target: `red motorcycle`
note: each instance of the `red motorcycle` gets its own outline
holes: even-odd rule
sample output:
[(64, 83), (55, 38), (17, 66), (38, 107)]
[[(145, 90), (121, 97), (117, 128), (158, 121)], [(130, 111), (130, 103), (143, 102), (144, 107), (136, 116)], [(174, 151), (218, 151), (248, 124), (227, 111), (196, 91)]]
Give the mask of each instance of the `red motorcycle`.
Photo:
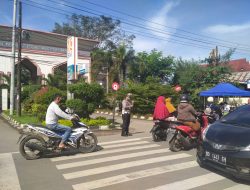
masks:
[(173, 136), (169, 142), (169, 149), (174, 152), (177, 152), (181, 150), (188, 150), (197, 147), (198, 144), (201, 140), (201, 135), (203, 130), (208, 126), (209, 122), (208, 116), (207, 116), (203, 114), (203, 115), (198, 116), (198, 120), (201, 124), (201, 127), (199, 131), (196, 131), (191, 128), (191, 127), (183, 125), (179, 125), (175, 127), (175, 132)]

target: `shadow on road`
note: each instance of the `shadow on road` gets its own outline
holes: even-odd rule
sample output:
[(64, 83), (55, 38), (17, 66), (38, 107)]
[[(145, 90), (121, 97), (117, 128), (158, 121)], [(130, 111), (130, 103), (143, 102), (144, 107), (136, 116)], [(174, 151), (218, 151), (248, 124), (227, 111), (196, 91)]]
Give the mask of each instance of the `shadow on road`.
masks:
[(225, 173), (219, 170), (217, 170), (214, 168), (210, 166), (206, 165), (207, 166), (203, 166), (201, 167), (211, 172), (215, 173), (224, 177), (228, 179), (233, 181), (234, 182), (246, 185), (250, 185), (250, 181), (249, 181), (242, 179), (237, 178), (237, 177), (230, 174)]
[[(63, 150), (58, 152), (49, 153), (45, 154), (41, 157), (41, 159), (44, 158), (50, 158), (64, 156), (70, 156), (78, 154), (88, 154), (86, 153), (80, 152), (79, 150), (75, 149), (65, 149), (67, 150)], [(95, 150), (92, 152), (96, 152), (99, 151), (103, 149), (103, 147), (99, 145), (97, 145)]]

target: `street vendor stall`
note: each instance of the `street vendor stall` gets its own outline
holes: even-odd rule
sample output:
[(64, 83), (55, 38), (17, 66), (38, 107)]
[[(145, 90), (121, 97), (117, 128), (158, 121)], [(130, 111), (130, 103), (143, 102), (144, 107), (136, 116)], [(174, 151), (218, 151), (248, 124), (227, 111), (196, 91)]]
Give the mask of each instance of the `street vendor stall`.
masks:
[(239, 88), (238, 88), (233, 85), (229, 83), (219, 83), (219, 84), (212, 88), (208, 90), (200, 92), (200, 96), (205, 96), (210, 97), (208, 96), (215, 97), (234, 97), (250, 97), (250, 91), (243, 90)]

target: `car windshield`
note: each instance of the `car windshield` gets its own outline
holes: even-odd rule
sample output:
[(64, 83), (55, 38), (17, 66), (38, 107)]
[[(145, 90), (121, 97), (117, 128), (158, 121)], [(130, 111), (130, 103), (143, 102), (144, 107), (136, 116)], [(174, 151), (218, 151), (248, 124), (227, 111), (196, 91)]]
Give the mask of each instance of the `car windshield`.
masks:
[(246, 127), (249, 127), (250, 129), (250, 105), (246, 105), (238, 108), (234, 111), (223, 117), (221, 120), (222, 123), (228, 123), (234, 125)]

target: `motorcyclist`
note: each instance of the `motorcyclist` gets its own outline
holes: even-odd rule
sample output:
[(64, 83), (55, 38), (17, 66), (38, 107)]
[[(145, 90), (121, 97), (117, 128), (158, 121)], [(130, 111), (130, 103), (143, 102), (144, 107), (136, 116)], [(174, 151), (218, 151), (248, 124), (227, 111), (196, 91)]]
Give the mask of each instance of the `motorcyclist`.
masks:
[(59, 104), (62, 98), (61, 95), (55, 93), (54, 100), (49, 106), (46, 113), (46, 126), (53, 131), (58, 132), (64, 132), (63, 136), (62, 134), (62, 139), (59, 145), (59, 148), (65, 148), (65, 142), (68, 138), (69, 137), (72, 130), (70, 127), (61, 125), (62, 124), (58, 124), (58, 117), (64, 118), (65, 119), (70, 120), (74, 119), (74, 117), (68, 114), (67, 114), (61, 110), (58, 104)]
[(196, 119), (196, 115), (198, 114), (191, 104), (188, 103), (188, 95), (186, 94), (182, 94), (180, 100), (180, 104), (178, 105), (177, 112), (178, 110), (177, 120), (184, 124), (184, 125), (189, 126), (194, 130), (197, 131), (200, 129), (200, 124)]
[(211, 112), (214, 116), (216, 120), (219, 120), (223, 115), (221, 110), (219, 106), (214, 103), (214, 101), (213, 97), (208, 97), (207, 102), (208, 100), (207, 108), (211, 108)]
[(165, 98), (164, 96), (160, 96), (157, 98), (157, 102), (156, 102), (154, 111), (153, 118), (155, 120), (159, 120), (161, 126), (164, 127), (168, 127), (168, 122), (166, 120), (170, 115), (170, 114), (167, 108), (166, 107), (165, 102)]

